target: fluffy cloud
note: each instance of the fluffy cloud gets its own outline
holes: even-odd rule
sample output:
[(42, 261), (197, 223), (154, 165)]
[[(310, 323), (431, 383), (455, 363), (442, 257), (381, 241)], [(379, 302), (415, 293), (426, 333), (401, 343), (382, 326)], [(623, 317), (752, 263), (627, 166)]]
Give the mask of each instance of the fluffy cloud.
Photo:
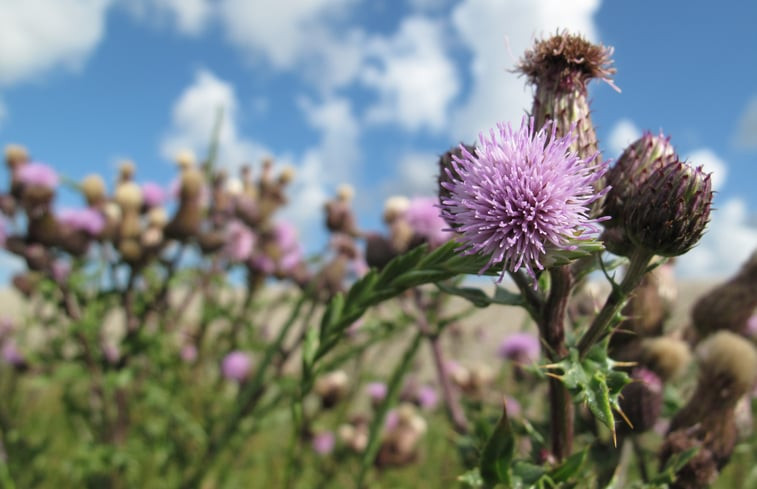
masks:
[(618, 121), (612, 128), (608, 137), (607, 148), (610, 153), (605, 157), (615, 158), (619, 157), (627, 146), (638, 139), (642, 135), (641, 130), (629, 119), (625, 118)]
[(111, 3), (107, 0), (26, 0), (0, 2), (0, 18), (4, 22), (0, 34), (0, 83), (9, 84), (40, 75), (46, 71), (55, 68), (76, 69), (80, 67), (100, 41), (104, 35), (107, 6)]
[(680, 275), (684, 277), (711, 278), (722, 278), (734, 274), (751, 253), (757, 250), (757, 228), (750, 225), (747, 205), (742, 199), (732, 198), (713, 212), (711, 221), (707, 231), (700, 243), (692, 250), (679, 259), (677, 269)]
[(433, 153), (417, 152), (409, 152), (400, 158), (395, 178), (386, 186), (392, 191), (387, 193), (411, 196), (427, 196), (437, 194), (438, 155)]
[(337, 86), (353, 80), (359, 68), (362, 58), (363, 36), (360, 30), (348, 30), (338, 33), (331, 23), (342, 15), (355, 0), (281, 0), (261, 8), (259, 3), (246, 0), (222, 0), (219, 6), (220, 18), (225, 28), (228, 39), (243, 51), (254, 57), (266, 59), (276, 69), (283, 70), (302, 69), (311, 81), (324, 87)]
[(381, 122), (398, 122), (404, 129), (414, 130), (424, 127), (438, 130), (448, 125), (447, 107), (459, 91), (460, 85), (455, 64), (444, 52), (445, 34), (441, 24), (422, 17), (411, 17), (403, 21), (396, 35), (388, 39), (380, 38), (373, 39), (368, 45), (369, 59), (360, 79), (367, 86), (376, 90), (379, 95), (379, 102), (368, 109), (367, 120)]
[(305, 152), (298, 167), (298, 174), (289, 193), (292, 197), (290, 205), (284, 210), (283, 215), (297, 226), (303, 236), (313, 236), (321, 227), (323, 203), (338, 184), (351, 181), (351, 177), (361, 158), (358, 142), (360, 135), (359, 127), (351, 103), (346, 98), (332, 97), (318, 104), (308, 99), (300, 99), (300, 105), (310, 126), (320, 133), (319, 143)]
[(121, 0), (123, 5), (134, 15), (141, 20), (155, 19), (160, 22), (165, 16), (171, 17), (180, 32), (189, 35), (196, 35), (202, 32), (214, 12), (211, 0)]
[(516, 58), (528, 48), (536, 37), (550, 34), (562, 27), (581, 34), (594, 41), (597, 37), (593, 17), (600, 5), (600, 0), (579, 0), (571, 2), (560, 0), (515, 0), (504, 2), (500, 0), (464, 0), (452, 12), (453, 24), (460, 38), (473, 55), (469, 67), (473, 79), (468, 98), (452, 118), (454, 122), (452, 129), (454, 138), (468, 140), (481, 131), (492, 127), (499, 121), (518, 123), (525, 112), (531, 108), (531, 92), (525, 86), (525, 79), (509, 71), (518, 63)]
[(735, 142), (740, 147), (748, 149), (757, 149), (757, 96), (753, 96), (747, 105), (741, 118), (737, 131)]
[(726, 163), (710, 149), (706, 148), (700, 148), (688, 154), (685, 159), (693, 165), (698, 166), (703, 166), (704, 171), (712, 173), (711, 179), (713, 189), (717, 191), (721, 189), (726, 179), (728, 170)]
[(219, 163), (229, 167), (235, 167), (246, 162), (256, 162), (269, 152), (259, 143), (244, 138), (239, 134), (238, 123), (238, 100), (233, 86), (205, 69), (197, 72), (193, 82), (179, 97), (172, 110), (172, 126), (161, 143), (161, 151), (166, 158), (172, 158), (179, 150), (190, 149), (200, 156), (206, 154), (219, 110), (223, 110), (219, 140)]

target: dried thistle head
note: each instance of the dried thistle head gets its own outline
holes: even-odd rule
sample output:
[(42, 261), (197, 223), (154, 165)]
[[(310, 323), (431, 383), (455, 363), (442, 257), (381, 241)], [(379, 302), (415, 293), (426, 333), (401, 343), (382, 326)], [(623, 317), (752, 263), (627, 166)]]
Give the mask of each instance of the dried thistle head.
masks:
[(735, 404), (736, 400), (752, 389), (757, 379), (757, 352), (752, 344), (743, 337), (728, 331), (719, 331), (709, 337), (699, 345), (696, 352), (701, 371), (700, 383), (706, 385), (713, 394), (721, 397), (724, 402), (731, 402)]
[(528, 77), (530, 83), (535, 84), (547, 82), (556, 83), (556, 87), (572, 90), (577, 84), (583, 88), (592, 79), (599, 79), (609, 82), (616, 70), (611, 66), (613, 48), (591, 43), (583, 37), (579, 35), (570, 34), (566, 31), (562, 31), (546, 39), (537, 41), (531, 50), (527, 50), (516, 69)]
[(681, 340), (664, 336), (644, 340), (642, 344), (641, 363), (656, 374), (664, 381), (676, 378), (682, 374), (690, 364), (692, 356), (688, 344)]

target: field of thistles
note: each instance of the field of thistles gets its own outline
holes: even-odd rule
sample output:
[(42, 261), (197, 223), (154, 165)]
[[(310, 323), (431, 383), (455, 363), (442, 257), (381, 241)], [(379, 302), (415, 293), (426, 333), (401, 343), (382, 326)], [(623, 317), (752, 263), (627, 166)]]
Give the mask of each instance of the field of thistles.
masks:
[[(144, 182), (135, 163), (122, 161), (115, 175), (95, 173), (72, 183), (54, 165), (34, 160), (33, 149), (9, 143), (4, 152), (8, 178), (0, 193), (2, 252), (22, 259), (26, 270), (14, 275), (0, 310), (0, 487), (5, 488), (427, 488), (654, 488), (757, 487), (753, 396), (757, 374), (757, 249), (734, 276), (706, 290), (674, 282), (675, 259), (695, 247), (716, 215), (710, 173), (678, 156), (670, 136), (647, 132), (618, 155), (600, 154), (586, 87), (594, 79), (609, 83), (614, 73), (610, 49), (565, 32), (535, 42), (517, 66), (535, 92), (527, 117), (481, 129), (477, 143), (439, 149), (437, 196), (395, 196), (385, 201), (382, 230), (362, 229), (353, 209), (354, 190), (346, 184), (323, 203), (322, 223), (330, 236), (326, 250), (311, 256), (293, 224), (282, 218), (296, 173), (268, 159), (227, 174), (212, 151), (206, 159), (185, 151), (177, 155), (174, 182)], [(62, 208), (56, 199), (64, 185), (81, 195), (79, 207)]]

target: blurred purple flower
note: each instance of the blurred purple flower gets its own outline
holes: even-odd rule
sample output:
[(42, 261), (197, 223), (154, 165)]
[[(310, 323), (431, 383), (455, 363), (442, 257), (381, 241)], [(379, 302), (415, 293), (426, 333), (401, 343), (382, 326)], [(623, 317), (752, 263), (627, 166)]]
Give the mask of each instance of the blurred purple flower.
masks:
[(253, 250), (256, 240), (255, 233), (238, 220), (233, 220), (228, 224), (227, 231), (227, 237), (226, 244), (224, 248), (224, 254), (233, 262), (241, 262), (249, 258)]
[(59, 259), (57, 259), (52, 263), (51, 268), (51, 273), (52, 277), (56, 282), (61, 283), (66, 282), (71, 270), (71, 266), (69, 262)]
[(252, 269), (260, 272), (266, 275), (270, 275), (274, 273), (275, 269), (275, 264), (271, 258), (261, 253), (256, 253), (258, 254), (253, 255), (249, 261), (249, 264)]
[(448, 241), (454, 234), (446, 229), (448, 225), (441, 216), (439, 210), (437, 203), (437, 199), (432, 197), (417, 197), (410, 200), (409, 205), (404, 214), (405, 219), (416, 234), (422, 237), (428, 242), (431, 247), (436, 247)]
[(63, 225), (71, 228), (77, 231), (81, 231), (85, 232), (91, 236), (96, 236), (101, 233), (105, 226), (105, 219), (102, 213), (96, 209), (88, 208), (81, 208), (77, 209), (65, 209), (59, 212), (57, 217), (59, 222)]
[(500, 345), (498, 352), (501, 357), (518, 363), (529, 364), (534, 362), (539, 358), (540, 350), (539, 338), (529, 333), (519, 332), (507, 336)]
[(274, 237), (277, 245), (281, 253), (281, 257), (279, 261), (279, 268), (282, 272), (286, 273), (290, 271), (301, 262), (303, 258), (301, 246), (297, 240), (297, 230), (292, 224), (285, 221), (277, 221), (274, 226)]
[(392, 409), (387, 412), (385, 417), (385, 421), (384, 426), (385, 430), (390, 431), (394, 429), (398, 426), (399, 422), (399, 414), (396, 409)]
[(181, 348), (180, 355), (183, 361), (187, 363), (193, 363), (197, 358), (197, 349), (194, 345), (190, 344), (186, 344)]
[(335, 444), (335, 438), (334, 434), (330, 431), (324, 431), (315, 435), (312, 440), (312, 446), (315, 452), (321, 455), (327, 455), (333, 451)]
[(240, 351), (234, 351), (228, 354), (227, 354), (222, 363), (222, 373), (225, 378), (239, 382), (245, 381), (252, 367), (252, 361), (250, 357), (247, 353)]
[(517, 417), (521, 415), (522, 409), (520, 403), (514, 398), (510, 396), (505, 396), (505, 404), (507, 411), (509, 417)]
[(631, 377), (647, 385), (649, 389), (655, 392), (661, 392), (662, 388), (662, 381), (658, 375), (652, 371), (646, 368), (642, 367), (637, 367), (632, 371)]
[(432, 386), (423, 384), (419, 387), (416, 396), (417, 401), (421, 408), (429, 410), (433, 410), (437, 406), (438, 402), (438, 394), (436, 389)]
[(51, 190), (58, 186), (59, 180), (58, 176), (53, 168), (43, 163), (37, 162), (32, 162), (20, 167), (17, 174), (18, 180), (24, 184), (32, 186), (39, 186), (47, 188)]
[(592, 187), (606, 172), (608, 164), (596, 162), (596, 156), (586, 161), (568, 150), (575, 137), (572, 131), (563, 137), (556, 137), (556, 125), (547, 126), (536, 132), (533, 120), (524, 119), (519, 130), (514, 131), (510, 125), (498, 124), (497, 130), (491, 129), (488, 139), (483, 132), (479, 137), (480, 143), (473, 154), (461, 145), (461, 158), (453, 156), (453, 171), (446, 169), (449, 181), (442, 184), (451, 195), (441, 203), (443, 218), (456, 227), (465, 254), (481, 254), (490, 257), (482, 272), (495, 265), (502, 265), (500, 282), (507, 271), (516, 271), (522, 267), (534, 278), (536, 270), (544, 269), (544, 260), (549, 250), (574, 250), (573, 240), (587, 239), (587, 235), (599, 233), (598, 220), (589, 217), (589, 205), (602, 196)]
[(158, 184), (154, 182), (146, 182), (141, 185), (143, 201), (146, 206), (150, 208), (160, 206), (165, 202), (166, 196), (166, 191)]
[(384, 400), (387, 394), (387, 387), (385, 383), (381, 382), (371, 382), (366, 385), (365, 389), (372, 402), (372, 403), (376, 404)]
[(757, 336), (757, 314), (750, 317), (747, 321), (746, 326), (746, 335), (753, 338)]
[(25, 359), (22, 353), (18, 349), (14, 340), (9, 340), (4, 343), (2, 349), (1, 355), (4, 362), (10, 365), (15, 366), (20, 366), (25, 363)]

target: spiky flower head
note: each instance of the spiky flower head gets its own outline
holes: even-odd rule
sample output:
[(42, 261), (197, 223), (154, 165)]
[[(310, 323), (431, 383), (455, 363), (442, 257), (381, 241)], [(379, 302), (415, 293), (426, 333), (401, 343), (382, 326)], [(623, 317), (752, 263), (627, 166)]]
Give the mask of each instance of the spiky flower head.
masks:
[(604, 224), (606, 229), (602, 237), (609, 251), (619, 255), (629, 256), (635, 247), (625, 234), (624, 224), (631, 202), (635, 200), (640, 187), (652, 173), (654, 169), (676, 161), (678, 158), (669, 137), (665, 136), (661, 133), (656, 136), (649, 131), (626, 148), (616, 162), (608, 171), (606, 177), (606, 183), (611, 187), (605, 199), (603, 213), (612, 218)]
[(475, 154), (461, 147), (462, 157), (453, 157), (453, 171), (446, 171), (450, 181), (442, 185), (450, 192), (450, 197), (442, 201), (441, 214), (461, 236), (460, 241), (465, 254), (479, 254), (490, 257), (482, 272), (495, 265), (502, 265), (501, 281), (507, 270), (516, 271), (522, 267), (534, 278), (536, 270), (542, 270), (550, 264), (552, 252), (575, 251), (582, 241), (591, 241), (598, 231), (598, 219), (590, 218), (588, 207), (603, 195), (604, 191), (596, 192), (592, 185), (606, 173), (607, 166), (594, 158), (584, 159), (567, 150), (574, 140), (573, 133), (557, 138), (555, 125), (549, 124), (538, 131), (534, 130), (534, 121), (524, 118), (520, 128), (514, 131), (509, 124), (501, 124), (487, 136), (482, 132)]
[(625, 230), (633, 243), (655, 254), (668, 257), (681, 255), (689, 250), (699, 241), (709, 220), (712, 199), (713, 195), (710, 174), (705, 174), (700, 166), (696, 168), (677, 160), (669, 163), (657, 165), (650, 175), (642, 184), (627, 208), (628, 213), (625, 219)]

